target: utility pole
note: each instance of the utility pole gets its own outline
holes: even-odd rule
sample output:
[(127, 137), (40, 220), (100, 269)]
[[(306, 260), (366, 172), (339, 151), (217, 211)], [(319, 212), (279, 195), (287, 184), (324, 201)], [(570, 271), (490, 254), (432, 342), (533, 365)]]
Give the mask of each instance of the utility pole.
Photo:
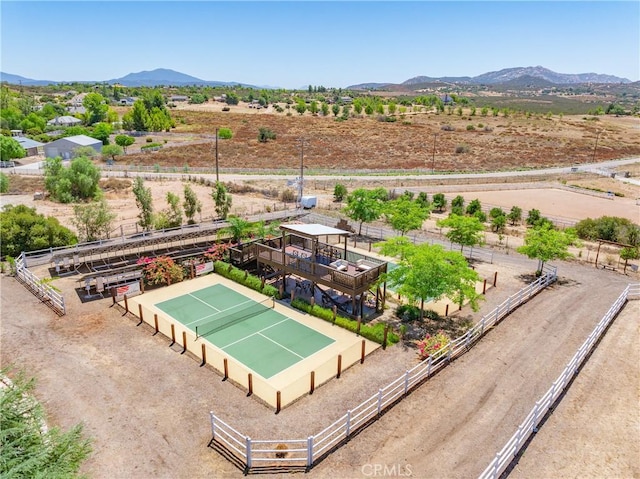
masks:
[(304, 145), (306, 141), (304, 138), (301, 137), (297, 140), (300, 146), (300, 168), (299, 189), (299, 193), (298, 204), (301, 208), (302, 204), (303, 191), (304, 175)]
[(603, 130), (599, 130), (597, 133), (595, 142), (593, 154), (592, 163), (595, 163), (597, 147), (598, 143), (598, 139), (602, 131)]
[(219, 181), (219, 176), (218, 155), (218, 136), (219, 130), (217, 127), (215, 130), (215, 163), (216, 179), (216, 183), (220, 182)]
[(433, 150), (432, 159), (432, 174), (435, 173), (435, 160), (436, 146), (437, 134), (438, 133), (434, 134)]

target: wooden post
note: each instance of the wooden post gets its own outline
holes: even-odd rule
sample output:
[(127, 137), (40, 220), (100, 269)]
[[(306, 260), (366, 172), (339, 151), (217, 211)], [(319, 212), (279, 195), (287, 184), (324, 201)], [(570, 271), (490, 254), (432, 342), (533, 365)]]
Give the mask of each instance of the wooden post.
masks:
[(202, 356), (202, 361), (201, 366), (204, 366), (206, 363), (206, 346), (203, 342), (201, 346)]
[(140, 286), (141, 293), (142, 293), (146, 292), (144, 290), (144, 280), (142, 277), (139, 282)]
[(388, 333), (389, 329), (389, 325), (387, 323), (385, 326), (383, 338), (383, 342), (382, 346), (383, 350), (386, 350)]
[(366, 342), (363, 338), (361, 345), (361, 357), (360, 362), (361, 364), (364, 363), (365, 357), (366, 346)]
[(143, 316), (142, 305), (140, 304), (138, 304), (138, 308), (139, 312), (140, 323), (138, 323), (138, 325), (142, 323), (143, 321)]
[(357, 317), (357, 326), (356, 333), (359, 337), (360, 334), (361, 324), (361, 317), (359, 314)]
[(449, 309), (449, 304), (446, 304), (445, 311), (445, 317), (449, 316), (448, 315)]
[(333, 305), (333, 323), (335, 324), (336, 319), (337, 315), (337, 306), (335, 305)]
[(309, 394), (313, 394), (315, 387), (315, 371), (311, 371), (310, 376), (310, 389)]
[(228, 362), (227, 358), (225, 358), (223, 359), (224, 369), (224, 376), (223, 381), (227, 380), (229, 376), (228, 375)]
[(281, 392), (279, 391), (277, 391), (276, 396), (276, 412), (274, 413), (278, 414), (280, 412), (281, 408)]
[(295, 288), (291, 290), (291, 302), (292, 304), (295, 299), (295, 295), (296, 291)]
[(195, 277), (195, 268), (193, 262), (191, 262), (190, 267), (191, 279), (194, 279)]
[(126, 293), (124, 296), (125, 310), (125, 314), (129, 312), (128, 305), (128, 299)]
[(157, 313), (154, 313), (154, 321), (155, 331), (154, 335), (158, 333), (159, 332), (158, 319)]
[(340, 354), (338, 355), (337, 368), (337, 374), (336, 378), (340, 378), (341, 374), (342, 360), (342, 355)]
[(252, 373), (248, 373), (248, 392), (247, 396), (251, 396), (253, 393), (253, 386)]
[(116, 304), (116, 289), (118, 288), (112, 287), (111, 289), (111, 293), (113, 304)]
[(232, 263), (231, 265), (230, 263), (227, 269), (227, 272), (231, 272), (231, 271), (233, 267)]
[(245, 272), (244, 279), (246, 280), (248, 276), (248, 272), (246, 269)]
[(310, 304), (312, 308), (315, 306), (315, 297), (313, 296), (311, 296), (310, 300)]
[(170, 345), (170, 346), (174, 346), (172, 345), (175, 344), (175, 325), (173, 324), (171, 324), (171, 331), (172, 341)]
[(183, 354), (186, 352), (187, 348), (187, 344), (186, 331), (184, 331), (182, 332), (183, 344), (183, 350), (181, 354)]
[(368, 249), (369, 253), (370, 252), (372, 251), (372, 244), (373, 243), (369, 242)]
[(494, 278), (493, 285), (495, 288), (497, 284), (497, 278), (498, 274), (497, 270), (494, 274)]
[(261, 290), (263, 290), (265, 286), (265, 279), (263, 276), (261, 279)]
[(484, 295), (486, 293), (486, 289), (487, 281), (485, 277), (483, 284), (483, 290), (482, 294)]

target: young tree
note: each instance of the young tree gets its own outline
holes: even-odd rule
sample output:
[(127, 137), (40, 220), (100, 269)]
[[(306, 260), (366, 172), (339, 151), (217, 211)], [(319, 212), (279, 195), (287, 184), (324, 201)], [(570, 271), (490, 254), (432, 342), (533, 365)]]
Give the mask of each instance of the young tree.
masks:
[(115, 157), (123, 154), (123, 148), (118, 145), (113, 144), (115, 145), (107, 145), (102, 148), (102, 156), (111, 159), (111, 161), (115, 161)]
[(144, 180), (140, 177), (136, 177), (133, 188), (133, 193), (135, 197), (136, 204), (140, 211), (138, 217), (139, 219), (138, 224), (146, 231), (150, 230), (153, 226), (153, 199), (150, 187), (144, 187)]
[(232, 205), (232, 199), (231, 195), (227, 193), (227, 190), (225, 186), (222, 182), (216, 182), (216, 183), (211, 195), (214, 201), (215, 205), (215, 210), (219, 218), (223, 219), (227, 219), (227, 217)]
[(424, 221), (429, 217), (430, 209), (425, 207), (403, 195), (397, 199), (386, 203), (384, 209), (384, 215), (387, 221), (395, 231), (399, 231), (402, 237), (409, 231), (420, 229)]
[(438, 212), (442, 212), (445, 208), (447, 203), (445, 195), (442, 193), (437, 193), (433, 195), (433, 206)]
[(266, 223), (263, 219), (254, 224), (252, 228), (255, 235), (259, 238), (263, 239), (268, 238), (266, 239), (272, 238), (278, 235), (280, 230), (279, 231), (280, 222), (274, 222)]
[(6, 136), (2, 135), (0, 138), (0, 161), (8, 161), (14, 159), (19, 159), (25, 157), (26, 152), (19, 142), (13, 138)]
[(100, 201), (94, 202), (84, 205), (74, 205), (74, 217), (72, 220), (78, 231), (80, 238), (84, 241), (95, 241), (99, 239), (107, 237), (112, 229), (113, 221), (116, 219), (117, 215), (113, 213), (105, 200), (101, 199)]
[[(33, 477), (68, 478), (77, 477), (82, 463), (86, 460), (91, 452), (91, 442), (83, 436), (83, 427), (79, 424), (65, 432), (56, 427), (46, 427), (47, 422), (43, 407), (34, 397), (35, 381), (26, 377), (21, 371), (7, 384), (0, 388), (0, 428), (2, 439), (2, 448), (0, 448), (0, 476), (20, 478)], [(8, 373), (8, 369), (3, 369), (0, 373), (4, 378)]]
[(299, 99), (296, 103), (296, 107), (295, 108), (297, 112), (301, 115), (303, 115), (307, 110), (306, 104), (303, 99)]
[(465, 202), (464, 196), (463, 198), (461, 195), (457, 195), (451, 202), (451, 214), (461, 216), (465, 214), (464, 206)]
[(135, 138), (128, 135), (117, 135), (115, 138), (115, 144), (123, 148), (124, 152), (126, 153), (128, 145), (129, 146), (130, 146), (135, 143)]
[(636, 247), (625, 247), (621, 249), (620, 254), (620, 258), (625, 261), (623, 273), (626, 274), (626, 270), (628, 265), (628, 260), (640, 259), (640, 248)]
[(353, 191), (347, 198), (347, 205), (343, 208), (343, 212), (352, 220), (359, 222), (359, 226), (358, 235), (361, 235), (362, 224), (366, 222), (371, 222), (379, 219), (382, 214), (384, 202), (388, 196), (387, 190), (380, 188), (373, 190), (368, 190), (360, 188)]
[(500, 215), (498, 216), (492, 217), (491, 222), (491, 227), (492, 231), (498, 233), (498, 234), (502, 234), (505, 230), (507, 220), (505, 215)]
[(334, 186), (334, 201), (337, 202), (342, 202), (344, 198), (347, 194), (347, 189), (345, 185), (338, 183)]
[(421, 300), (421, 319), (423, 318), (424, 302), (431, 300), (439, 300), (446, 296), (461, 305), (468, 299), (473, 310), (477, 311), (479, 301), (482, 297), (475, 291), (475, 285), (480, 279), (478, 273), (469, 267), (463, 255), (457, 252), (447, 251), (440, 245), (432, 245), (426, 244), (414, 245), (406, 237), (388, 239), (381, 246), (381, 254), (400, 258), (398, 266), (387, 273), (386, 278), (391, 287), (395, 287), (399, 294), (407, 297), (411, 300)]
[(228, 227), (223, 229), (222, 232), (231, 235), (233, 243), (238, 243), (243, 239), (248, 238), (251, 234), (253, 229), (253, 225), (248, 221), (240, 217), (236, 216), (230, 216), (227, 220), (229, 224)]
[(475, 216), (477, 213), (482, 211), (481, 202), (477, 199), (473, 199), (467, 206), (466, 210), (466, 214), (470, 216)]
[(521, 222), (522, 218), (522, 210), (521, 208), (517, 206), (513, 206), (510, 211), (507, 217), (509, 221), (512, 226), (518, 225)]
[(337, 117), (340, 112), (340, 105), (336, 103), (334, 103), (331, 108), (332, 114), (333, 112), (334, 117)]
[(475, 217), (460, 216), (452, 214), (448, 218), (437, 221), (437, 226), (450, 228), (445, 235), (451, 242), (460, 244), (462, 253), (464, 246), (472, 247), (478, 245), (482, 245), (484, 241), (482, 235), (484, 228), (481, 222)]
[(321, 105), (321, 109), (322, 115), (326, 117), (327, 116), (329, 115), (329, 106), (326, 102), (322, 102)]
[(527, 231), (524, 241), (524, 245), (516, 250), (532, 259), (537, 259), (539, 263), (536, 275), (540, 275), (545, 263), (557, 259), (566, 259), (573, 256), (568, 251), (569, 246), (579, 244), (574, 231), (570, 229), (563, 231), (556, 230), (549, 224), (543, 224), (543, 225), (532, 228)]
[(183, 206), (185, 214), (188, 224), (194, 224), (195, 222), (194, 217), (196, 213), (201, 213), (202, 209), (202, 204), (193, 190), (188, 184), (184, 184), (184, 199)]
[(258, 141), (264, 143), (268, 142), (268, 140), (275, 140), (276, 138), (276, 134), (271, 130), (269, 128), (261, 127), (259, 130), (258, 137)]

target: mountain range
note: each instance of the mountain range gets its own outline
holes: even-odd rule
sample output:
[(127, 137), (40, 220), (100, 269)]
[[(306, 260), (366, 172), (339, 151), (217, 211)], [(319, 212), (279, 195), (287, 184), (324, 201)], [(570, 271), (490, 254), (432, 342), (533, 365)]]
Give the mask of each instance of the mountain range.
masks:
[[(502, 85), (507, 84), (519, 85), (525, 83), (531, 83), (539, 85), (561, 85), (587, 83), (632, 83), (628, 79), (606, 74), (588, 73), (572, 74), (558, 73), (540, 66), (509, 68), (497, 71), (485, 73), (474, 77), (439, 77), (419, 76), (411, 78), (399, 84), (389, 83), (363, 83), (346, 87), (348, 89), (387, 89), (394, 86), (405, 88), (417, 88), (421, 85), (438, 84)], [(251, 88), (279, 88), (275, 87), (256, 86), (238, 82), (207, 81), (174, 70), (160, 68), (155, 70), (130, 73), (122, 77), (108, 80), (95, 81), (77, 80), (81, 83), (99, 83), (118, 84), (129, 87), (144, 86), (228, 86), (239, 85)], [(0, 81), (12, 84), (21, 84), (27, 86), (38, 86), (61, 83), (74, 83), (70, 81), (62, 82), (32, 79), (9, 73), (0, 72)]]

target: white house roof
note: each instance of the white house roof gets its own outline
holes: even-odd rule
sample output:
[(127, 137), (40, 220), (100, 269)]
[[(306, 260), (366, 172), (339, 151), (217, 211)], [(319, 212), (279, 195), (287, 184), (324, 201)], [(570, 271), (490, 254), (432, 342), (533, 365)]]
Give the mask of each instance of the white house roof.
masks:
[(48, 121), (47, 124), (49, 125), (68, 124), (72, 124), (81, 123), (81, 120), (72, 116), (64, 115), (66, 116), (61, 116)]
[(319, 224), (283, 224), (279, 226), (283, 230), (301, 234), (308, 237), (335, 235), (342, 235), (349, 236), (351, 232)]
[(72, 136), (63, 138), (63, 139), (77, 144), (80, 146), (90, 146), (94, 145), (98, 143), (102, 143), (101, 141), (91, 137), (84, 135), (78, 135)]

